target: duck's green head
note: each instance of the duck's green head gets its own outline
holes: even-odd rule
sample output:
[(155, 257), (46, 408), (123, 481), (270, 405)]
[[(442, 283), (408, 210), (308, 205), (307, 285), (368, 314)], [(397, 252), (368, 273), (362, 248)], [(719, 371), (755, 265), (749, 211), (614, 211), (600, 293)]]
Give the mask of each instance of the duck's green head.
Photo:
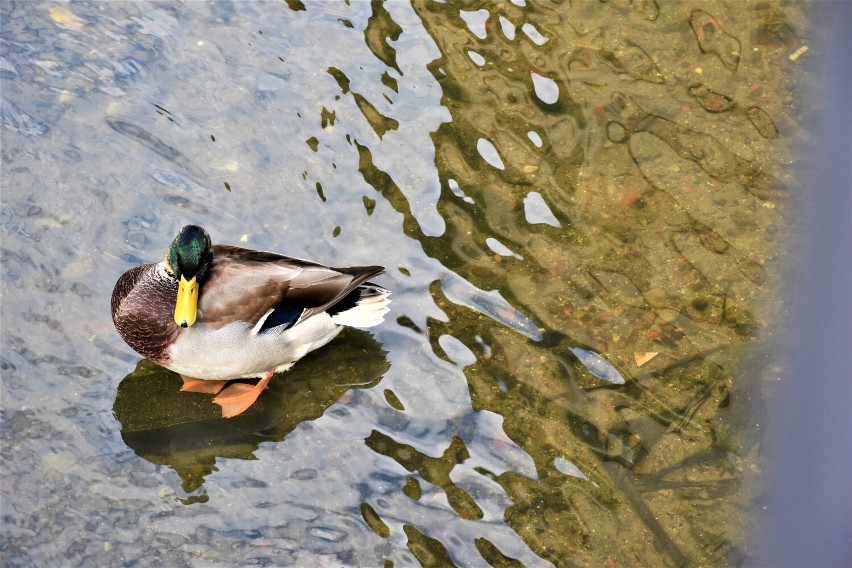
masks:
[(211, 239), (208, 234), (203, 228), (193, 225), (186, 225), (178, 234), (169, 248), (165, 260), (168, 271), (178, 280), (178, 291), (176, 302), (174, 320), (181, 327), (189, 327), (195, 323), (200, 285), (206, 276), (212, 262), (213, 255)]

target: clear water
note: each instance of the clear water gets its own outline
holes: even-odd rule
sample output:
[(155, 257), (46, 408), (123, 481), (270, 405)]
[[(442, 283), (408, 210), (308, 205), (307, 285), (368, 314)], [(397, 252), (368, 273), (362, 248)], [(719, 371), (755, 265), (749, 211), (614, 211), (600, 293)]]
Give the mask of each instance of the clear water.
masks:
[[(799, 124), (807, 113), (799, 88), (811, 71), (808, 13), (788, 3), (531, 2), (457, 6), (451, 2), (286, 3), (3, 2), (0, 77), (2, 81), (2, 556), (4, 565), (195, 566), (235, 565), (491, 566), (659, 566), (737, 564), (750, 558), (750, 509), (761, 490), (761, 416), (776, 370), (764, 353), (782, 314), (777, 292), (789, 226), (788, 196), (796, 187), (794, 142), (808, 142)], [(159, 260), (179, 227), (190, 222), (206, 226), (215, 241), (271, 250), (335, 265), (383, 264), (388, 272), (376, 281), (393, 290), (393, 310), (382, 327), (348, 333), (275, 379), (256, 407), (235, 420), (218, 419), (208, 396), (178, 392), (179, 379), (133, 354), (112, 329), (108, 299), (117, 276), (136, 264)]]

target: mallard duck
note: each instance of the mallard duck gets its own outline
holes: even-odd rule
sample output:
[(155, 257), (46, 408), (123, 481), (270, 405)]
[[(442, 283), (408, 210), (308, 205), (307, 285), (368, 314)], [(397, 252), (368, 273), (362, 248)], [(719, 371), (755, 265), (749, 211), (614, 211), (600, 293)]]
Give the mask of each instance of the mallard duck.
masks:
[[(212, 245), (208, 234), (202, 227), (187, 225), (178, 233), (161, 262), (135, 267), (123, 274), (116, 283), (111, 300), (112, 316), (116, 329), (129, 346), (143, 356), (181, 375), (184, 391), (218, 394), (214, 401), (221, 406), (223, 417), (237, 416), (252, 405), (275, 373), (285, 371), (306, 354), (328, 343), (346, 326), (369, 327), (379, 324), (388, 310), (390, 291), (367, 281), (385, 271), (381, 266), (335, 268), (278, 254), (225, 245)], [(260, 378), (256, 385), (234, 379)]]

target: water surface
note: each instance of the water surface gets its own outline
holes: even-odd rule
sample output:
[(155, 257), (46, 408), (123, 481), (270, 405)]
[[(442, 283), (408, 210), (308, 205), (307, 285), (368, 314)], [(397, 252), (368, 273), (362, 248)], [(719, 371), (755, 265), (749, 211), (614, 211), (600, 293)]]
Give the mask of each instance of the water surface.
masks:
[[(738, 564), (751, 558), (749, 512), (762, 493), (761, 416), (778, 371), (765, 353), (783, 314), (777, 300), (796, 178), (793, 143), (808, 141), (799, 125), (808, 111), (800, 91), (818, 43), (803, 7), (779, 2), (509, 2), (497, 5), (426, 2), (304, 3), (2, 3), (2, 83), (2, 553), (5, 565), (276, 565), (655, 566)], [(216, 241), (276, 251), (337, 266), (382, 263), (388, 270), (377, 282), (393, 290), (393, 309), (382, 327), (347, 333), (275, 379), (256, 407), (237, 419), (221, 420), (205, 395), (178, 393), (180, 379), (133, 354), (112, 329), (108, 299), (118, 275), (138, 263), (158, 261), (182, 224), (203, 224)]]

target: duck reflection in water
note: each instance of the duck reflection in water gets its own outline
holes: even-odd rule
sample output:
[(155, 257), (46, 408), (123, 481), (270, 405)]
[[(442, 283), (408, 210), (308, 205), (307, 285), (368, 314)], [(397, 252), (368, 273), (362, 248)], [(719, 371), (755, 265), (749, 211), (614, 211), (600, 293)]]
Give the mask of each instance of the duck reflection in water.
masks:
[[(136, 369), (120, 382), (113, 411), (120, 423), (123, 440), (136, 454), (152, 463), (171, 467), (181, 477), (183, 491), (192, 492), (201, 487), (206, 476), (216, 471), (216, 458), (255, 459), (254, 453), (260, 443), (281, 441), (302, 422), (317, 419), (349, 390), (372, 388), (378, 384), (390, 365), (380, 344), (367, 332), (345, 328), (337, 348), (309, 354), (287, 374), (287, 380), (273, 381), (246, 412), (229, 420), (222, 420), (219, 409), (206, 394), (181, 392), (181, 377), (147, 360), (141, 360)], [(183, 501), (206, 500), (206, 495)]]

